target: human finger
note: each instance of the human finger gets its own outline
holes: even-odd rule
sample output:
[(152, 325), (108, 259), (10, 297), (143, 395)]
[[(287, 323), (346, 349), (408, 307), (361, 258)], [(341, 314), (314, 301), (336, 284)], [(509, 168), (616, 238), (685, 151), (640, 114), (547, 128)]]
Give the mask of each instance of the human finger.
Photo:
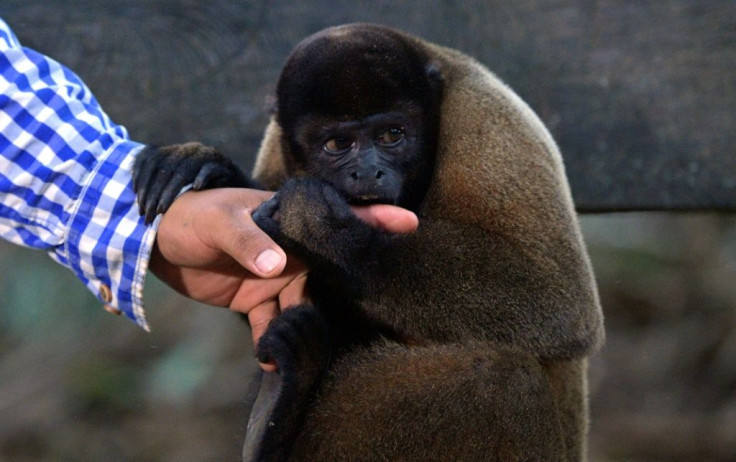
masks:
[(309, 302), (306, 286), (307, 278), (307, 272), (306, 269), (296, 277), (287, 285), (283, 289), (278, 295), (279, 308), (282, 312), (286, 308), (299, 305), (304, 304)]
[[(248, 312), (248, 318), (251, 328), (254, 348), (258, 346), (258, 342), (267, 329), (270, 322), (273, 319), (279, 314), (279, 309), (277, 301), (268, 301), (254, 308)], [(272, 372), (277, 369), (275, 362), (263, 363), (259, 362), (259, 366), (265, 371)]]
[(366, 206), (352, 206), (351, 208), (357, 217), (370, 225), (384, 230), (389, 232), (400, 233), (408, 233), (416, 231), (419, 223), (416, 214), (406, 209), (388, 204), (377, 204)]
[(289, 257), (286, 267), (280, 275), (272, 278), (264, 279), (249, 273), (239, 265), (235, 267), (241, 270), (240, 274), (241, 280), (236, 292), (230, 294), (227, 304), (231, 310), (243, 313), (248, 313), (254, 308), (270, 301), (277, 302), (279, 306), (287, 306), (282, 303), (300, 304), (305, 301), (303, 295), (307, 268), (295, 258)]

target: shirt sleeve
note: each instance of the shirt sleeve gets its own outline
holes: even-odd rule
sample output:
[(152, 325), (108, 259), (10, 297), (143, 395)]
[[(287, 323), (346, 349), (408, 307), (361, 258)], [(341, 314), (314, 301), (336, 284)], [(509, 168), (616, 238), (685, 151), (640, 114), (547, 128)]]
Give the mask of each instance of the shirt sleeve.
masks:
[(147, 227), (138, 213), (138, 206), (132, 184), (132, 168), (135, 156), (143, 148), (142, 144), (129, 139), (126, 129), (110, 120), (81, 79), (61, 64), (33, 50), (22, 47), (9, 27), (0, 18), (0, 236), (16, 244), (46, 250), (54, 260), (70, 268), (101, 302), (118, 310), (148, 331), (142, 301), (143, 285), (158, 223)]

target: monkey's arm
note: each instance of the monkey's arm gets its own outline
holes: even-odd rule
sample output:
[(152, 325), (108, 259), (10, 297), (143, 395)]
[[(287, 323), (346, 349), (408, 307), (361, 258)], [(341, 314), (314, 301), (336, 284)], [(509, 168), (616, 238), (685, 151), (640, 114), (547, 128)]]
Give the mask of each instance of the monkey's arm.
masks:
[(315, 180), (293, 180), (286, 183), (276, 196), (253, 214), (256, 222), (289, 252), (297, 253), (313, 270), (310, 277), (322, 278), (359, 304), (367, 315), (398, 333), (417, 340), (444, 341), (463, 339), (482, 339), (520, 346), (544, 359), (580, 357), (599, 343), (602, 333), (594, 290), (586, 285), (587, 275), (575, 259), (561, 262), (523, 247), (516, 241), (499, 233), (442, 220), (421, 219), (418, 231), (408, 235), (392, 235), (365, 225), (352, 214), (346, 201), (330, 186)]
[(267, 330), (260, 340), (256, 349), (257, 358), (264, 362), (275, 360), (278, 366), (278, 372), (263, 372), (259, 392), (251, 411), (243, 454), (243, 461), (279, 461), (290, 460), (289, 453), (294, 441), (303, 425), (303, 420), (329, 363), (331, 348), (326, 324), (320, 312), (312, 306), (302, 305), (284, 311), (280, 316), (271, 321)]

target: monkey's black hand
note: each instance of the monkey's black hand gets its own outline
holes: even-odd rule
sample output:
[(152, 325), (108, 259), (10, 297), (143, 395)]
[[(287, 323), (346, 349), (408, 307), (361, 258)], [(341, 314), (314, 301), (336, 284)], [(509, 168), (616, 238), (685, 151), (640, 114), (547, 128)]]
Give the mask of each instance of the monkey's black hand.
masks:
[(312, 267), (328, 263), (343, 268), (350, 266), (358, 259), (365, 261), (364, 253), (370, 249), (373, 240), (381, 235), (381, 232), (371, 227), (357, 218), (350, 208), (346, 199), (330, 185), (322, 181), (310, 178), (288, 180), (274, 197), (260, 206), (253, 214), (254, 222), (287, 251), (296, 254)]
[(251, 187), (255, 186), (230, 159), (224, 156), (211, 147), (194, 142), (158, 147), (147, 147), (137, 155), (133, 170), (134, 188), (138, 196), (140, 214), (145, 216), (145, 224), (151, 223), (157, 214), (165, 212), (171, 205), (183, 187), (193, 183), (193, 189), (198, 190), (226, 187)]
[[(285, 380), (284, 386), (291, 387), (302, 387), (309, 386), (308, 382), (320, 378), (329, 361), (330, 351), (327, 327), (322, 315), (313, 305), (300, 305), (283, 311), (281, 315), (271, 321), (268, 328), (259, 341), (256, 350), (256, 358), (264, 364), (274, 360), (278, 367), (279, 373)], [(287, 382), (294, 379), (294, 383)]]

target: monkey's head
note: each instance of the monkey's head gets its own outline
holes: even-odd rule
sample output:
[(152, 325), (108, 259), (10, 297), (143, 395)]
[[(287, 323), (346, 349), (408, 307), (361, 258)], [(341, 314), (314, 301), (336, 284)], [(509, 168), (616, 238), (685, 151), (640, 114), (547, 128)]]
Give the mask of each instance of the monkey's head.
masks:
[(286, 168), (292, 176), (307, 175), (323, 179), (340, 191), (353, 203), (391, 203), (417, 209), (431, 181), (435, 155), (441, 85), (440, 73), (417, 47), (407, 43), (406, 38), (386, 28), (364, 24), (357, 24), (327, 29), (308, 38), (298, 45), (287, 61), (278, 82), (276, 115), (290, 152), (285, 153)]

